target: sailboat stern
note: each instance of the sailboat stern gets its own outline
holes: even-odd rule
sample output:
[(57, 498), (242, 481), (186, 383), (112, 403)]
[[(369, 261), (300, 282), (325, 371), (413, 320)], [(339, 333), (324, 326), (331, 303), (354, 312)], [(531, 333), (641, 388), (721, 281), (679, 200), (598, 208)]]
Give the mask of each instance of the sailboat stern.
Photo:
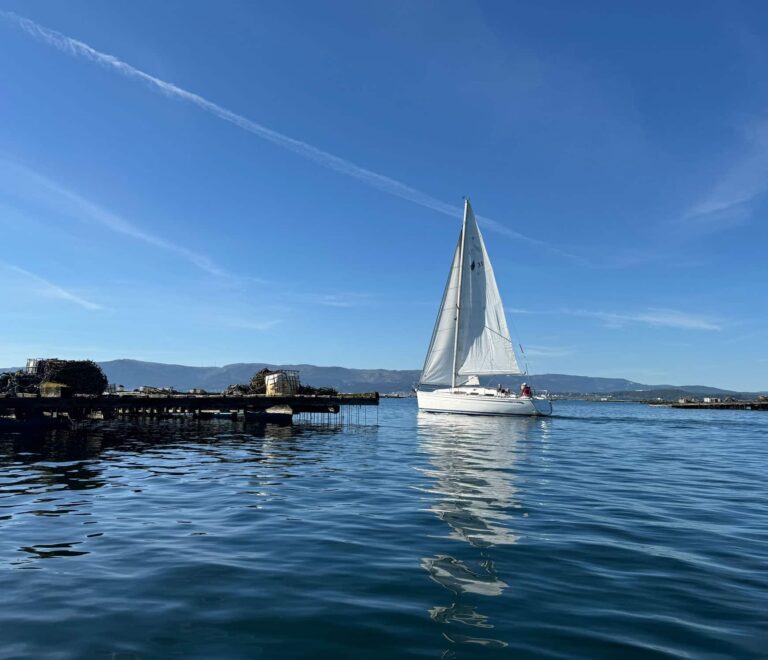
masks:
[(547, 397), (534, 396), (531, 400), (533, 404), (537, 411), (537, 414), (543, 416), (551, 416), (553, 412), (553, 408), (551, 400)]

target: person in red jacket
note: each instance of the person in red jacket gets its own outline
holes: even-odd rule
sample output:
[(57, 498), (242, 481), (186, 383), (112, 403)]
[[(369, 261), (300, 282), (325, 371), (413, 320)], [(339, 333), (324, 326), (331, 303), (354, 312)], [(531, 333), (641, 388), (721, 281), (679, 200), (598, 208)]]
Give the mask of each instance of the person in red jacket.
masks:
[(522, 383), (520, 390), (520, 396), (523, 397), (531, 398), (532, 396), (532, 391), (530, 386), (526, 383)]

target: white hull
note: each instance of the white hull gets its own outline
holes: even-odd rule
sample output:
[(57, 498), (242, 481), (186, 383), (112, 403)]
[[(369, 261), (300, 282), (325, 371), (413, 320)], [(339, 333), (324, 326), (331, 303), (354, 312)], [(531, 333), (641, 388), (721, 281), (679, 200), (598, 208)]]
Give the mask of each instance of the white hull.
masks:
[(550, 400), (544, 397), (518, 397), (514, 395), (499, 394), (496, 390), (484, 388), (458, 388), (454, 389), (441, 389), (433, 391), (417, 391), (418, 409), (429, 412), (453, 413), (483, 415), (497, 415), (548, 416), (552, 414), (552, 406)]

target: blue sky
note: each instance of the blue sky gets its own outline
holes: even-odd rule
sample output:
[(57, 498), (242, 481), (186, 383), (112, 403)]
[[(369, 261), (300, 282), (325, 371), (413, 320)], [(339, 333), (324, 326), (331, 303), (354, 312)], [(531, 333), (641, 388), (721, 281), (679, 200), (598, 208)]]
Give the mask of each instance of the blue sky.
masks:
[(298, 362), (354, 367), (421, 368), (460, 224), (461, 196), (470, 195), (481, 222), (515, 339), (523, 344), (532, 371), (625, 377), (648, 383), (709, 384), (742, 389), (768, 389), (768, 328), (766, 256), (768, 193), (768, 7), (759, 2), (288, 2), (62, 2), (0, 0), (0, 365), (20, 364), (27, 356), (131, 358), (201, 365), (251, 361)]

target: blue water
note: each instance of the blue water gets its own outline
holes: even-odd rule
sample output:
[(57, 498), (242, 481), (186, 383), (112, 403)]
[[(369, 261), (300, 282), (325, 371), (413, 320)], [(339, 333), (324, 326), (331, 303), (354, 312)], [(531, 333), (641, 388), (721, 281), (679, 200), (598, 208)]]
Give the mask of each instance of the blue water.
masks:
[(224, 420), (116, 423), (82, 432), (52, 432), (36, 436), (0, 435), (0, 658), (60, 658), (499, 657), (596, 658), (607, 657), (768, 658), (768, 413), (741, 411), (683, 411), (632, 404), (559, 403), (550, 419), (504, 419), (418, 414), (413, 400), (384, 400), (377, 425), (269, 427), (261, 430)]

